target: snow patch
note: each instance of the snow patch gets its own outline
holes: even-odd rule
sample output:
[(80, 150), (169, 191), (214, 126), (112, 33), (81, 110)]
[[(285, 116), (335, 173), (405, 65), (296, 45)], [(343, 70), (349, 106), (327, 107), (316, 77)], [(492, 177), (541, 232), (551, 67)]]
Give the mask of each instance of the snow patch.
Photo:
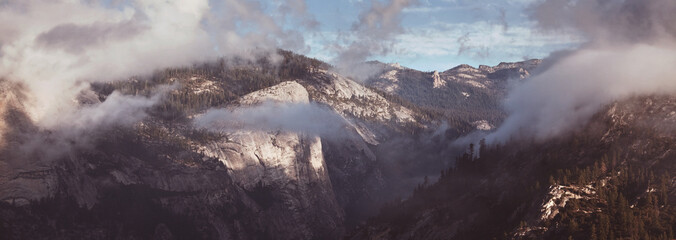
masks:
[(592, 195), (596, 194), (596, 193), (592, 185), (587, 185), (582, 187), (576, 186), (554, 185), (551, 186), (545, 202), (541, 208), (541, 213), (540, 220), (544, 220), (542, 221), (553, 219), (566, 205), (569, 200), (574, 199), (590, 199)]
[(477, 130), (488, 131), (492, 130), (494, 127), (486, 120), (480, 120), (472, 123), (476, 128)]

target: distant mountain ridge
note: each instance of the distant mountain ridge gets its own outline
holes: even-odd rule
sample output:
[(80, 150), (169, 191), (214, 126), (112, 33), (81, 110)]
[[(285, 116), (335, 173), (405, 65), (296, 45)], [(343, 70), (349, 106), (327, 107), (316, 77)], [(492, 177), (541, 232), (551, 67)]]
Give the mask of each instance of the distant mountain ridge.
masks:
[(372, 62), (370, 63), (382, 67), (382, 72), (374, 77), (367, 80), (365, 84), (381, 91), (398, 96), (418, 106), (424, 107), (450, 120), (454, 126), (468, 122), (477, 127), (484, 122), (493, 127), (499, 125), (505, 117), (501, 104), (502, 99), (506, 96), (510, 84), (516, 84), (521, 79), (529, 77), (531, 73), (542, 61), (537, 59), (527, 60), (527, 61), (511, 63), (501, 63), (493, 67), (482, 65), (477, 68), (464, 64), (442, 72), (423, 72), (395, 65)]

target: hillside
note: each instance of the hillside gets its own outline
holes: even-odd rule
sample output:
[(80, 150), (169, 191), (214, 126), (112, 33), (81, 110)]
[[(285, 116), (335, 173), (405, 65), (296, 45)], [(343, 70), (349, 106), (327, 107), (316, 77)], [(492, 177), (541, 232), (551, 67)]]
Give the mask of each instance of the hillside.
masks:
[(536, 59), (513, 63), (502, 63), (493, 67), (482, 65), (477, 68), (467, 65), (460, 65), (442, 72), (435, 71), (431, 72), (423, 72), (393, 64), (386, 64), (375, 62), (369, 63), (383, 69), (381, 74), (367, 80), (365, 84), (386, 93), (394, 95), (436, 114), (436, 119), (445, 119), (453, 126), (461, 126), (465, 123), (470, 123), (472, 127), (481, 130), (490, 130), (500, 125), (505, 116), (501, 103), (505, 97), (510, 86), (530, 76), (541, 61)]
[[(471, 130), (471, 122), (458, 122), (447, 129), (430, 109), (362, 84), (332, 71), (329, 64), (281, 50), (282, 61), (273, 63), (264, 58), (256, 60), (226, 60), (158, 71), (150, 76), (139, 76), (115, 82), (94, 84), (74, 99), (82, 108), (104, 105), (108, 101), (119, 101), (121, 96), (140, 97), (166, 92), (141, 121), (128, 125), (122, 122), (86, 132), (61, 129), (46, 131), (34, 125), (24, 111), (21, 86), (2, 81), (2, 136), (0, 196), (4, 201), (0, 209), (0, 231), (15, 239), (32, 238), (68, 239), (78, 235), (96, 239), (105, 236), (124, 238), (313, 239), (335, 239), (377, 211), (383, 202), (408, 194), (421, 179), (453, 164), (451, 158), (458, 150), (448, 145), (449, 140)], [(311, 110), (311, 116), (330, 117), (332, 121), (306, 131), (273, 124), (271, 129), (266, 123), (301, 121), (293, 115), (262, 116), (254, 126), (245, 118), (224, 123), (226, 128), (201, 128), (195, 122), (213, 112), (234, 116), (253, 114), (260, 108), (285, 109), (287, 105)]]
[(672, 150), (676, 140), (676, 133), (671, 126), (675, 119), (676, 99), (666, 96), (634, 97), (614, 103), (600, 112), (582, 130), (544, 142), (514, 141), (500, 146), (470, 146), (468, 153), (459, 158), (456, 166), (444, 171), (437, 182), (421, 185), (411, 197), (400, 203), (395, 202), (382, 209), (380, 213), (352, 235), (352, 239), (598, 239), (673, 239), (676, 222), (676, 178), (672, 175), (676, 167), (676, 157)]
[(73, 100), (83, 108), (120, 100), (120, 96), (143, 97), (165, 92), (140, 121), (129, 124), (122, 122), (83, 133), (67, 129), (45, 130), (33, 124), (25, 111), (21, 85), (1, 81), (0, 161), (0, 232), (12, 239), (68, 239), (78, 237), (101, 239), (111, 236), (128, 239), (338, 239), (346, 235), (351, 239), (589, 239), (640, 238), (668, 239), (674, 237), (676, 186), (674, 152), (676, 99), (669, 96), (636, 97), (608, 105), (580, 130), (542, 142), (518, 138), (501, 145), (458, 145), (454, 140), (475, 132), (488, 133), (506, 117), (500, 105), (510, 86), (536, 71), (539, 60), (478, 67), (462, 65), (443, 72), (423, 72), (391, 64), (365, 63), (382, 68), (381, 72), (363, 83), (342, 75), (324, 62), (280, 50), (281, 61), (274, 63), (265, 58), (254, 60), (224, 60), (165, 70), (120, 81), (94, 84)]

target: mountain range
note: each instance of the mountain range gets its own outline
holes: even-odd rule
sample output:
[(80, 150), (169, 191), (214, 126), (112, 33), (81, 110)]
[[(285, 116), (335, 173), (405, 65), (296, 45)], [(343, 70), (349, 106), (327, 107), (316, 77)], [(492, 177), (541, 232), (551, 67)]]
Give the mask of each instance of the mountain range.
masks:
[(540, 59), (488, 66), (461, 65), (442, 72), (425, 72), (379, 61), (363, 63), (375, 73), (363, 80), (342, 73), (326, 63), (280, 49), (281, 60), (224, 60), (156, 71), (153, 75), (91, 85), (74, 100), (81, 108), (102, 105), (119, 95), (145, 97), (159, 91), (167, 91), (159, 101), (147, 109), (143, 120), (129, 124), (120, 123), (85, 131), (86, 139), (59, 131), (44, 130), (33, 123), (27, 111), (22, 85), (4, 80), (0, 82), (0, 200), (0, 233), (10, 239), (444, 239), (497, 239), (640, 238), (674, 238), (676, 189), (674, 145), (676, 100), (671, 96), (638, 96), (608, 105), (578, 131), (546, 141), (516, 140), (489, 146), (480, 138), (500, 125), (506, 116), (501, 104), (511, 87), (537, 73)]

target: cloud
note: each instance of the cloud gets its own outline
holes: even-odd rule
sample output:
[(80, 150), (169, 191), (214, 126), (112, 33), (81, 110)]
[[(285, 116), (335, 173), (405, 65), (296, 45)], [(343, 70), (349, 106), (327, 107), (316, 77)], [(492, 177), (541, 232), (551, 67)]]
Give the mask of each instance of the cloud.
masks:
[(119, 23), (102, 23), (98, 22), (90, 25), (77, 25), (68, 23), (56, 26), (48, 31), (38, 35), (36, 40), (37, 44), (45, 47), (65, 50), (74, 54), (78, 54), (88, 48), (104, 44), (109, 41), (118, 41), (127, 38), (131, 38), (142, 31), (142, 26), (131, 20), (127, 20)]
[[(169, 0), (159, 1), (151, 0), (89, 1), (67, 0), (60, 1), (44, 0), (5, 0), (0, 3), (0, 78), (18, 85), (25, 96), (20, 103), (27, 116), (26, 121), (35, 126), (38, 132), (15, 134), (16, 129), (8, 129), (6, 121), (0, 124), (0, 136), (4, 136), (11, 131), (26, 156), (33, 154), (29, 159), (43, 158), (48, 160), (57, 158), (71, 149), (89, 145), (102, 132), (117, 126), (129, 126), (146, 118), (146, 110), (161, 100), (167, 89), (160, 89), (149, 97), (123, 95), (115, 92), (101, 102), (89, 89), (92, 83), (122, 80), (153, 73), (157, 69), (190, 65), (223, 57), (250, 59), (265, 56), (275, 57), (278, 48), (301, 51), (306, 50), (303, 36), (299, 31), (315, 27), (302, 0), (279, 1), (275, 11), (255, 1), (241, 0), (212, 1), (208, 0)], [(289, 22), (302, 24), (292, 30), (281, 25)], [(83, 105), (77, 100), (85, 94), (91, 101)]]
[(457, 44), (459, 45), (457, 53), (457, 55), (461, 55), (465, 53), (467, 51), (471, 49), (469, 48), (472, 48), (467, 45), (470, 40), (469, 37), (469, 33), (465, 33), (465, 34), (457, 38)]
[(501, 142), (513, 137), (533, 138), (539, 140), (547, 139), (570, 131), (584, 124), (602, 107), (614, 101), (637, 95), (660, 94), (676, 94), (676, 71), (673, 67), (676, 63), (676, 30), (672, 23), (676, 21), (676, 17), (672, 14), (676, 9), (676, 2), (668, 0), (634, 0), (616, 1), (594, 0), (583, 1), (549, 0), (534, 5), (532, 15), (541, 30), (549, 32), (564, 31), (575, 31), (587, 38), (588, 42), (575, 50), (555, 53), (545, 60), (535, 76), (510, 91), (505, 106), (510, 115), (498, 130), (487, 138), (494, 142)]
[[(543, 34), (533, 28), (533, 24), (524, 23), (514, 25), (506, 32), (499, 26), (489, 21), (480, 21), (471, 23), (444, 23), (436, 22), (430, 27), (411, 29), (405, 33), (398, 36), (394, 48), (397, 54), (390, 57), (398, 61), (405, 61), (412, 59), (419, 61), (425, 61), (423, 65), (414, 67), (421, 69), (427, 69), (446, 70), (453, 62), (457, 64), (483, 62), (482, 64), (496, 64), (502, 61), (520, 61), (524, 55), (530, 55), (536, 57), (544, 57), (553, 49), (565, 49), (574, 47), (584, 40), (579, 37), (567, 33)], [(482, 58), (486, 56), (486, 53), (490, 53), (490, 59)], [(449, 56), (453, 56), (453, 60), (445, 59)], [(436, 59), (433, 61), (426, 61), (428, 59)]]
[(179, 0), (156, 1), (148, 0), (110, 1), (59, 1), (37, 0), (21, 1), (5, 0), (0, 5), (0, 77), (24, 85), (28, 96), (25, 106), (32, 120), (40, 127), (62, 126), (63, 114), (83, 114), (73, 99), (93, 82), (121, 80), (132, 76), (149, 74), (158, 69), (186, 65), (215, 59), (221, 56), (251, 58), (263, 54), (274, 54), (278, 47), (302, 51), (305, 47), (303, 36), (296, 30), (282, 28), (281, 23), (299, 19), (308, 19), (303, 1), (293, 0), (280, 2), (280, 15), (267, 14), (263, 5), (252, 1), (238, 0), (212, 1), (206, 0), (183, 1)]
[(364, 71), (359, 71), (359, 74), (355, 74), (351, 70), (365, 62), (370, 57), (378, 55), (384, 55), (390, 53), (396, 40), (396, 36), (404, 32), (404, 30), (401, 26), (402, 13), (405, 8), (417, 3), (417, 0), (390, 0), (385, 3), (377, 0), (372, 0), (369, 8), (359, 14), (359, 20), (353, 24), (349, 42), (346, 46), (338, 45), (334, 47), (338, 52), (337, 56), (333, 61), (342, 73), (362, 79), (368, 78), (368, 76), (363, 76)]
[(310, 103), (282, 103), (266, 102), (260, 105), (252, 106), (240, 107), (233, 109), (213, 109), (194, 120), (194, 125), (199, 128), (205, 128), (214, 131), (224, 132), (241, 130), (260, 131), (286, 131), (332, 138), (344, 136), (345, 120), (339, 115), (329, 109)]
[(676, 6), (676, 2), (664, 0), (626, 0), (622, 1), (616, 0), (607, 1), (597, 0), (576, 1), (566, 0), (548, 0), (532, 6), (532, 16), (537, 22), (539, 27), (544, 30), (575, 29), (596, 42), (600, 41), (638, 43), (665, 38), (673, 38), (676, 33), (676, 26), (672, 25), (676, 18), (672, 11)]
[(502, 29), (504, 32), (508, 31), (509, 27), (509, 23), (507, 21), (506, 11), (505, 8), (502, 7), (498, 9), (499, 14), (498, 17), (498, 23), (501, 27), (502, 25)]

